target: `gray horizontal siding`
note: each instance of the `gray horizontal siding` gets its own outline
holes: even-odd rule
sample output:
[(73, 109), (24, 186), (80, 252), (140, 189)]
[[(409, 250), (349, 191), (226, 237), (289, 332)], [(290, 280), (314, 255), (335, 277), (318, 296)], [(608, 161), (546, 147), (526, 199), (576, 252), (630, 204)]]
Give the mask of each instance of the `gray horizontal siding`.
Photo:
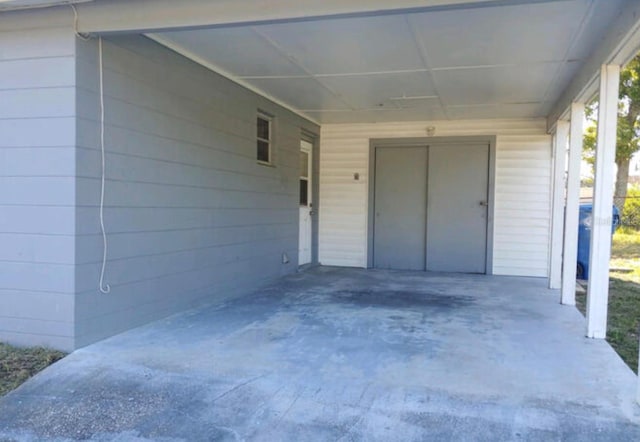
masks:
[[(78, 346), (196, 305), (227, 299), (296, 269), (298, 232), (298, 159), (301, 128), (317, 132), (317, 128), (295, 115), (159, 45), (141, 37), (120, 37), (104, 40), (104, 78), (106, 129), (106, 164), (105, 219), (109, 248), (106, 279), (113, 291), (105, 295), (97, 290), (103, 248), (98, 216), (100, 173), (97, 42), (79, 43), (77, 68), (78, 88), (76, 211), (76, 334)], [(258, 108), (275, 115), (275, 168), (258, 165), (255, 158), (255, 116)], [(290, 263), (282, 264), (282, 253), (289, 255)]]
[(0, 18), (0, 245), (0, 340), (18, 344), (42, 344), (68, 350), (74, 348), (75, 254), (75, 40), (69, 15), (56, 12), (46, 20), (42, 14), (8, 13)]

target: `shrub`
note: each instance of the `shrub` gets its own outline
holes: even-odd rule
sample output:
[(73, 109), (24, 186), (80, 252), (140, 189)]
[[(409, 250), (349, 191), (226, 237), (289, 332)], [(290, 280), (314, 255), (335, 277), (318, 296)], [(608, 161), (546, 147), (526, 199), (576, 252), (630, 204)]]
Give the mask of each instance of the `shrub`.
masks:
[(636, 186), (631, 186), (627, 192), (627, 198), (624, 205), (624, 210), (622, 211), (621, 224), (626, 227), (631, 229), (640, 230), (640, 187)]

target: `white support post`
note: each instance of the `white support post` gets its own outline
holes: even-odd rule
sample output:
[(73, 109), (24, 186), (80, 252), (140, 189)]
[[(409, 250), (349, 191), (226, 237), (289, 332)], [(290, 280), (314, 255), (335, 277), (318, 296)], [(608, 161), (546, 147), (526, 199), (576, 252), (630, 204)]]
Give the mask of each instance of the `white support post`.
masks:
[(611, 248), (612, 211), (613, 197), (614, 173), (616, 142), (618, 101), (620, 66), (616, 65), (602, 65), (600, 79), (600, 94), (598, 115), (598, 129), (595, 168), (594, 197), (592, 214), (589, 271), (589, 281), (587, 295), (587, 337), (602, 339), (606, 338), (609, 279), (609, 264)]
[(572, 103), (570, 119), (570, 142), (568, 164), (564, 234), (564, 245), (561, 294), (561, 303), (565, 305), (575, 305), (576, 277), (577, 249), (579, 221), (580, 171), (582, 153), (585, 107), (583, 103)]
[[(640, 376), (638, 376), (638, 380), (636, 394), (636, 400), (639, 405), (640, 405)], [(640, 352), (639, 355), (639, 363), (638, 367), (640, 367)]]
[(552, 198), (552, 223), (550, 245), (550, 257), (549, 288), (558, 290), (561, 286), (562, 268), (564, 213), (564, 181), (566, 150), (569, 136), (569, 124), (567, 121), (559, 120), (556, 126), (556, 131), (554, 137), (553, 155)]

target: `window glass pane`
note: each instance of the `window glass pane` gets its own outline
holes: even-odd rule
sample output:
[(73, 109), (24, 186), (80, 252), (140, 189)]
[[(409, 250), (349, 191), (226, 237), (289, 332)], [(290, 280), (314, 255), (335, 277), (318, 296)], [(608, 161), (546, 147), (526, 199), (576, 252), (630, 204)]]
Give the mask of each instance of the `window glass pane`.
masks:
[(258, 140), (257, 143), (257, 160), (260, 161), (266, 162), (270, 162), (269, 143), (265, 141)]
[(301, 151), (300, 154), (300, 176), (303, 177), (308, 178), (308, 167), (309, 155), (306, 151)]
[(311, 151), (313, 148), (313, 144), (310, 142), (304, 139), (302, 139), (301, 142), (301, 148), (303, 148), (307, 150), (307, 151)]
[(270, 123), (269, 120), (265, 119), (261, 117), (257, 117), (257, 137), (262, 139), (269, 140), (270, 138), (269, 127)]
[(305, 180), (301, 179), (300, 182), (300, 205), (303, 206), (308, 206), (308, 184), (309, 184), (308, 180)]

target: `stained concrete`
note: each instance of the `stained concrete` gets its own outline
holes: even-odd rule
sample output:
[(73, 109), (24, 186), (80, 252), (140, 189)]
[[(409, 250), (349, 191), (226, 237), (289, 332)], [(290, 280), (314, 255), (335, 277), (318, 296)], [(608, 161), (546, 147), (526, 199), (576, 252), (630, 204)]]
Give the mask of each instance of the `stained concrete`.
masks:
[(190, 441), (235, 440), (278, 441), (375, 441), (640, 440), (640, 407), (634, 403), (636, 377), (604, 341), (584, 339), (584, 320), (575, 308), (558, 305), (558, 292), (545, 289), (545, 280), (534, 279), (327, 268), (320, 267), (288, 277), (249, 296), (172, 317), (78, 350), (0, 400), (0, 440)]

